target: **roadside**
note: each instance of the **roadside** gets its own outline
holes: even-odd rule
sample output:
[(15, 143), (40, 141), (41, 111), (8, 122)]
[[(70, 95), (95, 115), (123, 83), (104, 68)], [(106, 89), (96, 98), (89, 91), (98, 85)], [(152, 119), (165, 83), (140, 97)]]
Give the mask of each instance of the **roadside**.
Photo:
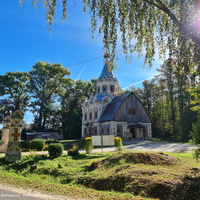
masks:
[[(197, 147), (197, 145), (184, 144), (180, 143), (176, 143), (156, 142), (145, 140), (128, 140), (124, 142), (124, 149), (128, 149), (132, 151), (145, 151), (164, 152), (169, 152), (186, 153), (193, 152)], [(116, 151), (116, 147), (104, 147), (103, 149), (99, 148), (97, 148), (93, 149), (93, 152), (112, 152)], [(48, 154), (48, 151), (42, 151), (38, 152), (22, 152), (22, 155), (29, 155), (33, 153), (43, 155)], [(5, 155), (5, 153), (0, 153), (0, 157), (4, 157)], [(85, 152), (85, 150), (80, 150), (80, 152)], [(63, 153), (67, 153), (67, 151), (63, 151)]]
[(21, 199), (27, 200), (25, 199), (34, 200), (71, 200), (87, 200), (84, 198), (73, 198), (68, 196), (64, 196), (58, 195), (47, 194), (43, 192), (37, 191), (39, 190), (29, 189), (27, 188), (25, 189), (21, 187), (6, 185), (1, 183), (0, 186), (0, 199), (4, 200), (18, 200), (16, 199), (23, 200)]

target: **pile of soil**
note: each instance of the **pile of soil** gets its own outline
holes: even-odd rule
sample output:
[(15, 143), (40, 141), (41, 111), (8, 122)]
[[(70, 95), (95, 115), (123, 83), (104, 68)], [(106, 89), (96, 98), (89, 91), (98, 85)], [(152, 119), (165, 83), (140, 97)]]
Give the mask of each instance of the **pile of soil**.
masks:
[(96, 162), (91, 164), (91, 168), (95, 168), (100, 166), (102, 165), (107, 167), (120, 164), (120, 163), (123, 159), (126, 163), (135, 163), (133, 164), (139, 163), (155, 165), (174, 165), (178, 164), (180, 160), (179, 159), (174, 157), (167, 154), (161, 153), (138, 153), (128, 152), (126, 153), (120, 153), (114, 154), (107, 158), (102, 160), (103, 161)]
[(157, 198), (161, 200), (175, 200), (179, 199), (184, 200), (195, 200), (200, 199), (200, 169), (198, 168), (191, 169), (189, 174), (181, 175), (171, 173), (169, 179), (167, 173), (161, 168), (154, 167), (146, 168), (140, 168), (136, 167), (137, 164), (154, 165), (154, 166), (159, 165), (162, 167), (175, 165), (180, 164), (180, 160), (174, 157), (167, 154), (161, 153), (139, 153), (130, 152), (126, 153), (120, 153), (114, 154), (107, 158), (97, 162), (92, 163), (90, 167), (91, 170), (101, 170), (101, 167), (108, 169), (114, 168), (115, 170), (110, 173), (109, 175), (103, 176), (97, 178), (89, 176), (85, 177), (81, 177), (77, 182), (88, 187), (94, 188), (98, 190), (107, 190), (109, 191), (114, 190), (120, 192), (127, 192), (131, 193), (135, 195), (140, 195), (146, 197)]

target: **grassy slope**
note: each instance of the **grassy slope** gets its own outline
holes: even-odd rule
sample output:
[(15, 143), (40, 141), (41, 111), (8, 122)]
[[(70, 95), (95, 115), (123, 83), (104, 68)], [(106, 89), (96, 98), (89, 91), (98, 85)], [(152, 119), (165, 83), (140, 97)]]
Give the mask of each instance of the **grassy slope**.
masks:
[[(197, 199), (198, 191), (193, 193), (189, 197), (187, 193), (180, 197), (184, 192), (186, 193), (193, 189), (196, 191), (200, 182), (200, 164), (196, 162), (191, 153), (169, 153), (181, 161), (172, 162), (171, 158), (172, 157), (154, 153), (153, 156), (142, 156), (135, 158), (129, 152), (125, 152), (122, 154), (115, 154), (108, 158), (112, 153), (107, 153), (103, 155), (93, 154), (89, 155), (83, 154), (73, 158), (66, 155), (52, 160), (45, 156), (34, 155), (25, 157), (20, 161), (14, 164), (9, 165), (1, 158), (0, 162), (3, 170), (0, 171), (0, 181), (6, 183), (13, 184), (24, 187), (36, 188), (45, 192), (50, 192), (55, 194), (73, 196), (84, 197), (92, 199), (148, 199), (146, 198), (135, 197), (134, 195), (139, 195), (163, 199), (171, 199), (170, 195), (175, 199), (185, 199), (183, 198)], [(169, 163), (163, 163), (163, 156), (164, 156), (164, 160), (169, 160)], [(31, 165), (37, 167), (31, 170)], [(105, 193), (104, 190), (110, 191)], [(116, 191), (121, 193), (113, 192)]]

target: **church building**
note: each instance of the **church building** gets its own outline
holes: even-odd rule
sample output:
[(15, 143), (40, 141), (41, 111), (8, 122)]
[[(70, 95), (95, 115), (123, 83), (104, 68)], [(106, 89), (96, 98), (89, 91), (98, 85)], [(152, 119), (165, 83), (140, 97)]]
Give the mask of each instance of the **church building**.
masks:
[(109, 64), (109, 54), (104, 54), (104, 64), (103, 69), (97, 81), (97, 91), (96, 95), (85, 101), (82, 105), (82, 114), (83, 112), (82, 121), (82, 138), (95, 135), (112, 135), (120, 137), (124, 139), (131, 139), (129, 138), (138, 139), (147, 139), (152, 137), (151, 128), (151, 121), (149, 116), (146, 110), (136, 95), (132, 92), (118, 95), (119, 85), (118, 81), (110, 69)]

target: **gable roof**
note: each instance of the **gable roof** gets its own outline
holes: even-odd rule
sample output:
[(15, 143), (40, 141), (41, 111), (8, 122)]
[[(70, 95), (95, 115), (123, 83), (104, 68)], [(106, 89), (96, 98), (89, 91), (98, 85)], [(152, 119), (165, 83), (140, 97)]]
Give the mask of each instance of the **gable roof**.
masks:
[(125, 93), (127, 94), (122, 94), (124, 95), (114, 97), (112, 101), (106, 106), (103, 112), (98, 121), (98, 122), (102, 122), (109, 121), (113, 120), (114, 117), (120, 107), (122, 103), (131, 93)]

